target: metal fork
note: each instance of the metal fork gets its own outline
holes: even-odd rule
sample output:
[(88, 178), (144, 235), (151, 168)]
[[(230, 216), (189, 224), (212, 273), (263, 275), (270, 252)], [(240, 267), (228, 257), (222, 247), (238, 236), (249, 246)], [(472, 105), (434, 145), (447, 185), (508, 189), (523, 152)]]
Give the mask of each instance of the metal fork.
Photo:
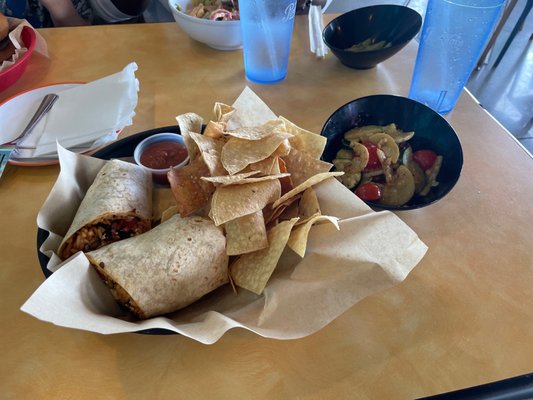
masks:
[(51, 108), (55, 102), (58, 98), (58, 94), (47, 94), (44, 98), (35, 113), (31, 119), (28, 124), (21, 133), (21, 134), (14, 139), (1, 145), (0, 146), (0, 178), (11, 155), (12, 151), (16, 148), (18, 144), (24, 137), (30, 133), (41, 119)]

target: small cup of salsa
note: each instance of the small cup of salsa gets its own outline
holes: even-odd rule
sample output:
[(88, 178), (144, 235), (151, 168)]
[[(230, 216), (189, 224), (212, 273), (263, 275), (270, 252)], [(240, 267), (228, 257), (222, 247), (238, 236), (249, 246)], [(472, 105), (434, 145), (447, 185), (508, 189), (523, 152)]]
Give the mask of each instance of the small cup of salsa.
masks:
[(155, 182), (163, 184), (168, 184), (167, 172), (172, 168), (178, 168), (187, 164), (189, 160), (189, 155), (182, 136), (175, 133), (159, 133), (151, 136), (141, 141), (136, 147), (134, 151), (134, 160), (139, 165), (152, 173)]

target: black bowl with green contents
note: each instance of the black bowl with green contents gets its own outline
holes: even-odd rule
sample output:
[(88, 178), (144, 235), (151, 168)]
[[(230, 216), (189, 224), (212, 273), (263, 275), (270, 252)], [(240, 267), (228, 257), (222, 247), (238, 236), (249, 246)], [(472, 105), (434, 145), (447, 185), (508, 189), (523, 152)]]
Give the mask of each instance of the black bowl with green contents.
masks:
[[(337, 169), (344, 168), (342, 159), (348, 159), (351, 151), (354, 162), (346, 170), (354, 176), (354, 180), (346, 183), (354, 191), (365, 189), (361, 186), (368, 182), (376, 183), (385, 198), (371, 200), (364, 199), (367, 204), (374, 208), (394, 210), (409, 210), (427, 206), (445, 197), (457, 183), (461, 173), (463, 162), (463, 154), (461, 144), (452, 126), (439, 114), (423, 104), (409, 98), (392, 95), (372, 95), (351, 101), (334, 111), (323, 126), (321, 134), (327, 138), (327, 143), (321, 159), (335, 164)], [(368, 161), (359, 172), (361, 176), (357, 178), (357, 162), (364, 158), (358, 150), (362, 144), (368, 148), (374, 145), (384, 152), (379, 166), (371, 166)], [(404, 186), (395, 187), (390, 185), (406, 182), (409, 186), (416, 185), (416, 191), (404, 204), (389, 204), (388, 195), (392, 190), (404, 190)], [(398, 148), (394, 148), (390, 138), (383, 134), (376, 136), (370, 131), (365, 134), (358, 128), (371, 126), (390, 127), (392, 123), (398, 129), (391, 134)], [(423, 166), (423, 160), (418, 158), (413, 162), (413, 155), (423, 155), (426, 149), (441, 157), (440, 168), (435, 161), (432, 165)], [(389, 172), (389, 179), (383, 174), (385, 170)], [(414, 178), (408, 176), (406, 168), (410, 171)], [(419, 175), (421, 165), (423, 169), (423, 176)], [(420, 193), (425, 186), (427, 193)], [(406, 137), (399, 137), (399, 132)], [(390, 164), (390, 168), (383, 166)]]
[(422, 18), (419, 13), (408, 7), (396, 5), (376, 5), (353, 10), (341, 15), (330, 22), (323, 31), (323, 40), (337, 58), (346, 66), (357, 69), (369, 69), (393, 56), (410, 42), (418, 33), (422, 24)]

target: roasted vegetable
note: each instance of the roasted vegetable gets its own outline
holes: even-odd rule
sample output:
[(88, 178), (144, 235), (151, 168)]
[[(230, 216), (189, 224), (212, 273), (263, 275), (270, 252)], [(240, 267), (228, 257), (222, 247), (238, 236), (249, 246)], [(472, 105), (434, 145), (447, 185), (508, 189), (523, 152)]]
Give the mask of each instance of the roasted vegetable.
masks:
[(350, 189), (357, 187), (354, 191), (359, 197), (366, 201), (375, 201), (381, 204), (391, 206), (401, 206), (409, 202), (414, 195), (427, 196), (434, 186), (438, 185), (437, 178), (443, 160), (442, 156), (438, 156), (433, 150), (423, 149), (413, 152), (409, 142), (416, 133), (412, 131), (406, 132), (398, 128), (395, 123), (383, 126), (375, 125), (370, 125), (354, 128), (345, 133), (342, 142), (345, 147), (341, 148), (337, 153), (333, 163), (336, 169), (346, 173), (338, 179)]

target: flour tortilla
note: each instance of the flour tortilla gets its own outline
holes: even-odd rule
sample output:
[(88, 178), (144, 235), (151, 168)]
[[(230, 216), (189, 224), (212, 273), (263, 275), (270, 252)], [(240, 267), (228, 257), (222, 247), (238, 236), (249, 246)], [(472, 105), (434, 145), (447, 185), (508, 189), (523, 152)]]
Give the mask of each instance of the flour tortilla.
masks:
[(218, 287), (228, 282), (228, 257), (226, 253), (226, 240), (221, 228), (216, 227), (210, 219), (197, 216), (183, 218), (177, 214), (168, 220), (142, 235), (111, 244), (86, 254), (91, 263), (108, 286), (117, 301), (132, 311), (136, 317), (143, 319), (172, 312), (187, 306)]
[[(58, 249), (59, 258), (66, 259), (78, 251), (89, 251), (118, 240), (109, 237), (110, 227), (124, 238), (142, 233), (150, 229), (152, 216), (152, 179), (151, 174), (135, 164), (113, 159), (104, 165), (87, 191), (65, 236)], [(106, 238), (97, 233), (103, 230), (102, 225), (107, 229)]]

